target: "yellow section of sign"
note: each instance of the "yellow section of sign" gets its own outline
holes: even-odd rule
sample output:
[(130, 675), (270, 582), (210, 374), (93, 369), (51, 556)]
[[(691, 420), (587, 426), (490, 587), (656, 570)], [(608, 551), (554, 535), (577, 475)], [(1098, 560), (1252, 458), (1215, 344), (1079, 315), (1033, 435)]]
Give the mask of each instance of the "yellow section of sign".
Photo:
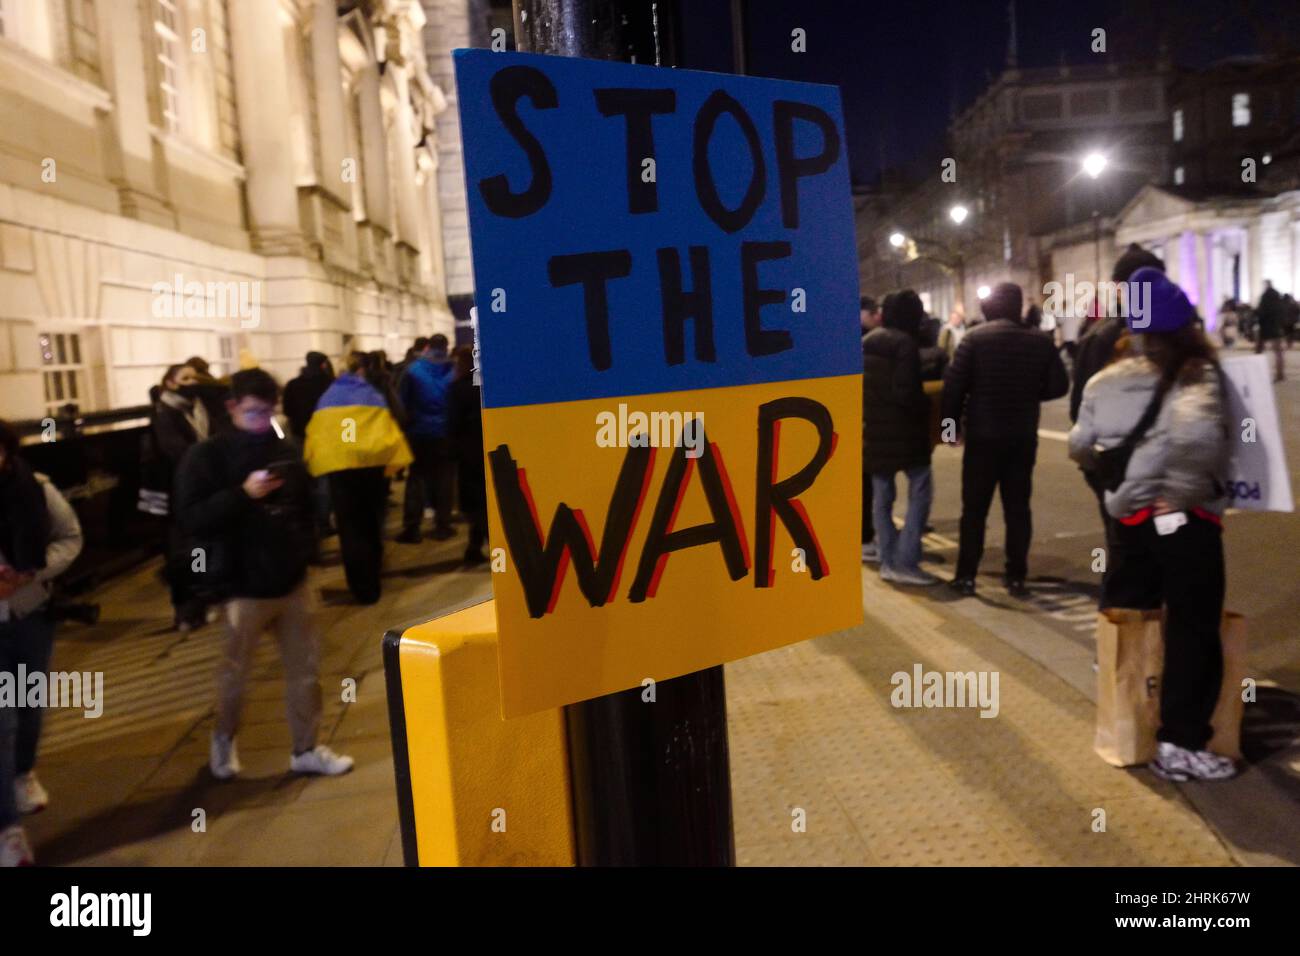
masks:
[(422, 866), (572, 866), (574, 858), (564, 723), (560, 711), (548, 710), (509, 722), (500, 720), (494, 605), (489, 601), (408, 629), (401, 635), (398, 660), (403, 728), (393, 744), (404, 751), (407, 773), (398, 773), (399, 803), (404, 830), (414, 830), (418, 861)]
[[(484, 410), (492, 549), (504, 549), (505, 568), (494, 574), (503, 715), (517, 716), (673, 677), (860, 623), (861, 431), (861, 375)], [(619, 447), (634, 435), (645, 435), (652, 447)]]

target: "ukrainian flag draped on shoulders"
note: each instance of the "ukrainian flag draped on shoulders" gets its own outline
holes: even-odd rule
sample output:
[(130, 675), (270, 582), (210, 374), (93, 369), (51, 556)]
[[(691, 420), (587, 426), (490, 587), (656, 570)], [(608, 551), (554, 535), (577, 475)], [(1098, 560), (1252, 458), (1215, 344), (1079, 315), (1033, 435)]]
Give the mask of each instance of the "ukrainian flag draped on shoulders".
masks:
[(322, 395), (307, 425), (304, 456), (310, 475), (317, 476), (348, 469), (383, 466), (389, 476), (412, 462), (412, 455), (398, 423), (392, 414), (383, 395), (358, 374), (344, 373), (337, 378)]

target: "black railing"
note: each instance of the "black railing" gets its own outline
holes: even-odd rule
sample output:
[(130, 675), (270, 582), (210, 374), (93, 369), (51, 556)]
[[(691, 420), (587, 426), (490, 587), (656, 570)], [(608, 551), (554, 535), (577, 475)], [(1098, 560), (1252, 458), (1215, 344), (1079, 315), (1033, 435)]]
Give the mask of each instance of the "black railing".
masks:
[(47, 419), (13, 422), (22, 439), (22, 454), (34, 469), (47, 475), (72, 504), (81, 523), (85, 542), (81, 555), (60, 581), (60, 589), (74, 595), (159, 553), (163, 530), (162, 520), (137, 510), (142, 440), (149, 427), (150, 407), (146, 405), (81, 415), (68, 408)]

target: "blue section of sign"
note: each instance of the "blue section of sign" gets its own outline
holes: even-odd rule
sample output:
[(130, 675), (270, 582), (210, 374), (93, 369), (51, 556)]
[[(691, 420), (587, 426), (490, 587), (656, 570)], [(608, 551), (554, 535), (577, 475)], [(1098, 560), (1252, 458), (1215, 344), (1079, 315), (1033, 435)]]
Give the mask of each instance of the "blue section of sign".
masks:
[[(455, 54), (478, 315), (484, 405), (500, 407), (861, 373), (857, 267), (847, 154), (839, 94), (836, 87), (571, 58), (458, 49)], [(696, 269), (707, 255), (712, 337), (699, 335)], [(665, 298), (691, 316), (666, 326), (682, 330), (680, 356), (665, 332)], [(647, 116), (653, 152), (642, 135), (629, 164), (629, 130), (645, 129)], [(662, 275), (679, 276), (683, 300), (664, 287)], [(708, 174), (702, 174), (696, 140), (707, 145)], [(746, 323), (745, 276), (749, 272), (751, 309)], [(598, 308), (603, 297), (608, 321), (594, 321)], [(791, 131), (784, 150), (777, 138), (781, 127)], [(759, 186), (751, 148), (758, 148)], [(747, 195), (757, 206), (742, 210)]]

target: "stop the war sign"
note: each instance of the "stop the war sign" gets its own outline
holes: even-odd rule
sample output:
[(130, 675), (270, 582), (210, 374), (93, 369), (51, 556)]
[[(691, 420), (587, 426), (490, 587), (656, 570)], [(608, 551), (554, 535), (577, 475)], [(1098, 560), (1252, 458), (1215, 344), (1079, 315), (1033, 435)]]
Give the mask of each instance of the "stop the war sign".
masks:
[(492, 547), (505, 553), (493, 576), (504, 715), (514, 716), (663, 680), (861, 622), (861, 367), (857, 267), (848, 171), (839, 94), (834, 87), (569, 58), (460, 49), (455, 55), (476, 294)]

